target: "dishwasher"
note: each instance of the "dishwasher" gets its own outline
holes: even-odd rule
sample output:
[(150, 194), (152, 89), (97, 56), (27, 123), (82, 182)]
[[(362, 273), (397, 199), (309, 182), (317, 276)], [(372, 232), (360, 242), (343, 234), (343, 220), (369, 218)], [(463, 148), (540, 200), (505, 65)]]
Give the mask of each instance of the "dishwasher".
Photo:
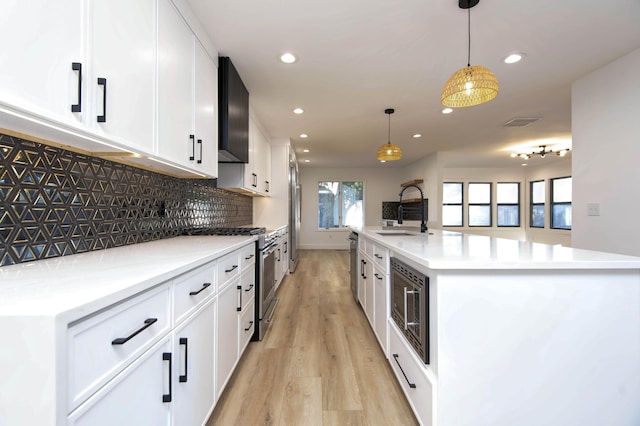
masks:
[(358, 234), (354, 232), (351, 232), (348, 238), (349, 242), (349, 254), (350, 262), (349, 266), (350, 280), (351, 291), (356, 302), (358, 302), (358, 283), (357, 268), (358, 246)]

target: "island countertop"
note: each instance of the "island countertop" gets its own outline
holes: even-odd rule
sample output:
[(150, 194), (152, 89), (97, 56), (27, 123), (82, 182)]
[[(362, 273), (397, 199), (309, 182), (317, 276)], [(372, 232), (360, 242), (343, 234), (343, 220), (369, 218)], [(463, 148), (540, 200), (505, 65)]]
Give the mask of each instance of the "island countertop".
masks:
[(536, 243), (442, 230), (429, 230), (423, 234), (415, 232), (378, 227), (353, 228), (352, 230), (389, 249), (394, 253), (431, 269), (467, 269), (471, 270), (488, 269), (640, 269), (640, 257), (631, 256)]

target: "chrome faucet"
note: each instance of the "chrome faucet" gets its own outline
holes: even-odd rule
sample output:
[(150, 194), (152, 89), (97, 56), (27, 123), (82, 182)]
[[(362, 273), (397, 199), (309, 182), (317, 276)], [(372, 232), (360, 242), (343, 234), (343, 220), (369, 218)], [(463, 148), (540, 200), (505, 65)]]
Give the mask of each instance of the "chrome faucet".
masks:
[(425, 209), (424, 194), (422, 188), (415, 184), (409, 184), (402, 189), (399, 195), (400, 197), (400, 205), (398, 208), (398, 224), (403, 224), (403, 215), (402, 198), (403, 194), (408, 188), (413, 187), (419, 190), (420, 194), (421, 208), (421, 233), (425, 233), (427, 229), (426, 221), (425, 216)]

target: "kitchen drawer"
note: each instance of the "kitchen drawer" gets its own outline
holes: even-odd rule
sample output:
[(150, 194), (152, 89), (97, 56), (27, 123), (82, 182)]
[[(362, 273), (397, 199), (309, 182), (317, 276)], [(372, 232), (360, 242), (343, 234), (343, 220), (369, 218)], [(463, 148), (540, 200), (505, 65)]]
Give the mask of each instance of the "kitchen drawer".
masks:
[(375, 265), (379, 267), (385, 274), (389, 274), (389, 250), (385, 247), (378, 244), (369, 244), (373, 245), (371, 257), (374, 261)]
[(197, 307), (202, 305), (207, 299), (217, 292), (215, 278), (215, 274), (216, 262), (214, 261), (195, 269), (173, 280), (174, 286), (174, 316), (176, 325), (190, 315)]
[(242, 288), (242, 310), (246, 309), (246, 305), (251, 302), (254, 298), (255, 294), (255, 284), (256, 280), (255, 273), (255, 267), (253, 267), (244, 271), (243, 272), (240, 280), (240, 284)]
[(217, 275), (218, 291), (222, 290), (229, 282), (240, 275), (241, 262), (240, 260), (241, 250), (238, 249), (222, 257), (217, 260)]
[(412, 350), (398, 330), (392, 320), (389, 320), (389, 360), (396, 377), (421, 425), (428, 426), (432, 425), (434, 421), (433, 408), (434, 390), (432, 382), (427, 376), (422, 363), (413, 353)]
[(166, 283), (114, 306), (96, 315), (71, 325), (67, 331), (68, 403), (68, 410), (71, 411), (168, 332), (171, 327), (171, 288), (170, 283)]
[(241, 269), (244, 270), (249, 267), (255, 265), (256, 257), (256, 243), (254, 242), (240, 249), (240, 253)]
[(254, 306), (255, 300), (252, 300), (248, 305), (241, 314), (239, 324), (239, 346), (238, 351), (239, 357), (242, 355), (245, 349), (254, 333), (255, 321), (254, 315), (255, 311)]

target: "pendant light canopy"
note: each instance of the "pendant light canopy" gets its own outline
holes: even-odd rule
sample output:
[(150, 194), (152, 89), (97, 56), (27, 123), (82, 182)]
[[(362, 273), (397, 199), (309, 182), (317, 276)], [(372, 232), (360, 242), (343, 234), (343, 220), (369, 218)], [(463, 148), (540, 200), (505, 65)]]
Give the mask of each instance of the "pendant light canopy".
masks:
[(390, 142), (390, 117), (396, 110), (389, 108), (384, 111), (389, 116), (388, 131), (388, 142), (380, 147), (377, 152), (376, 160), (383, 161), (391, 161), (398, 160), (402, 158), (402, 152), (398, 146)]
[(470, 31), (470, 9), (479, 3), (479, 0), (459, 0), (459, 8), (468, 10), (468, 62), (467, 66), (460, 69), (451, 76), (445, 85), (442, 91), (441, 101), (444, 106), (455, 108), (473, 106), (488, 102), (493, 99), (498, 95), (499, 87), (498, 82), (494, 74), (488, 69), (482, 66), (470, 66), (470, 59), (471, 40)]

